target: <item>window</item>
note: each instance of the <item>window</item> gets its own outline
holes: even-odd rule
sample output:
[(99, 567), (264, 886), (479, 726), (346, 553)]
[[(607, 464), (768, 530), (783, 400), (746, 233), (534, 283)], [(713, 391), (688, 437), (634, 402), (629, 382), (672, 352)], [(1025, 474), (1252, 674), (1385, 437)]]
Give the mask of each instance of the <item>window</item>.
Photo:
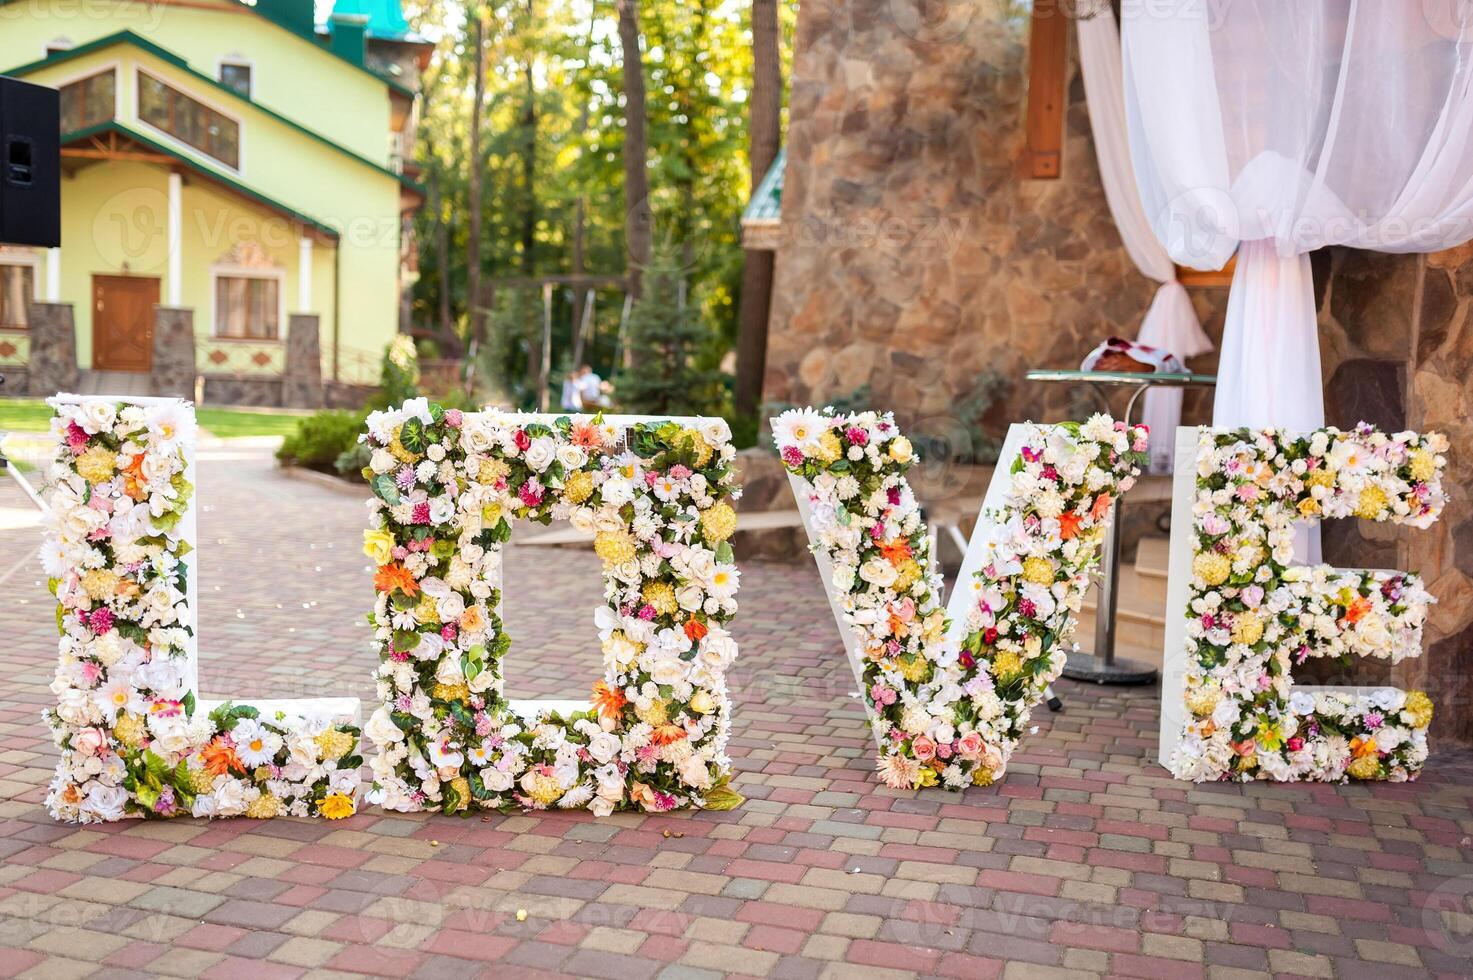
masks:
[(259, 340), (276, 340), (279, 336), (281, 278), (218, 273), (215, 279), (215, 306), (214, 333), (216, 337)]
[(63, 85), (59, 91), (61, 132), (69, 133), (114, 119), (116, 82), (114, 70), (109, 70)]
[(234, 169), (239, 169), (239, 123), (140, 70), (138, 74), (139, 115), (142, 121)]
[(29, 264), (0, 264), (0, 329), (26, 329), (28, 325), (27, 303), (34, 294), (34, 267)]
[(222, 84), (248, 99), (251, 95), (252, 83), (252, 70), (251, 65), (240, 63), (221, 62), (219, 72), (219, 80)]

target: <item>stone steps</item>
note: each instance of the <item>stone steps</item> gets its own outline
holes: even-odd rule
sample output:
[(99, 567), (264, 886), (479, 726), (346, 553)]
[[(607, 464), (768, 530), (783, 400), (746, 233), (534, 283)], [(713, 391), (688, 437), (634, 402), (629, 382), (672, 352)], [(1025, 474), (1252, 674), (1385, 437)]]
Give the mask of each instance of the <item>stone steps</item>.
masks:
[(152, 376), (146, 373), (115, 371), (84, 370), (79, 372), (77, 394), (92, 395), (149, 396), (155, 394)]

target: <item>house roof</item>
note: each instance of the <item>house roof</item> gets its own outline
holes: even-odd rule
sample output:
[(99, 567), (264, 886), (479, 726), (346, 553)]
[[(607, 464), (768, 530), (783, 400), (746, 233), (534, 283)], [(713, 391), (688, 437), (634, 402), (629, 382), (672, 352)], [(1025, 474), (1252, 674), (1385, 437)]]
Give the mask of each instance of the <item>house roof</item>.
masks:
[(175, 149), (157, 141), (115, 120), (102, 123), (61, 135), (62, 148), (81, 146), (99, 137), (115, 134), (153, 154), (167, 158), (232, 194), (258, 204), (316, 232), (318, 236), (335, 242), (340, 236), (337, 231), (325, 222), (299, 211), (207, 166)]
[[(335, 0), (331, 11), (332, 15), (347, 14), (367, 17), (366, 32), (369, 39), (414, 42), (425, 40), (412, 31), (399, 0)], [(327, 23), (319, 26), (319, 31), (325, 30), (331, 32), (331, 19)]]
[(185, 59), (131, 31), (124, 30), (69, 49), (51, 52), (47, 57), (0, 72), (7, 75), (22, 76), (44, 68), (63, 63), (115, 45), (129, 45), (168, 63), (174, 68), (188, 75), (195, 81), (237, 102), (243, 103), (315, 141), (365, 166), (370, 167), (398, 181), (416, 194), (423, 196), (423, 188), (415, 182), (300, 124), (211, 77), (192, 68)]
[(782, 147), (778, 152), (772, 163), (754, 191), (741, 217), (742, 243), (746, 249), (771, 250), (776, 248), (781, 218), (781, 201), (784, 182), (786, 148)]

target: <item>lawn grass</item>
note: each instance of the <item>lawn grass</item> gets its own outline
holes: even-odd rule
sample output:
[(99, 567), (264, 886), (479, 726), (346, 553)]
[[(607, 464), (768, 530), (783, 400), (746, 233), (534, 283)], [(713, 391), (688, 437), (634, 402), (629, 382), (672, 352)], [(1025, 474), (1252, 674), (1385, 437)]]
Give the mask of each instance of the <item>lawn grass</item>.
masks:
[[(222, 438), (249, 436), (284, 436), (293, 431), (297, 423), (306, 413), (267, 413), (205, 407), (197, 410), (199, 425), (213, 435)], [(0, 431), (25, 432), (46, 432), (49, 428), (51, 410), (43, 401), (0, 399)]]

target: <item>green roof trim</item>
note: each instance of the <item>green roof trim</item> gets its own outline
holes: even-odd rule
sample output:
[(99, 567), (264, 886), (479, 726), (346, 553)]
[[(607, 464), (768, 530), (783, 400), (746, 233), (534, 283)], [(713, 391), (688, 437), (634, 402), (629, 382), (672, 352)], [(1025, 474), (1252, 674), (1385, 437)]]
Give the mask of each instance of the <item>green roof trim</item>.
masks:
[[(401, 7), (400, 0), (335, 0), (330, 14), (362, 15), (367, 17), (367, 34), (369, 38), (384, 40), (402, 40), (413, 39), (413, 33)], [(326, 25), (330, 32), (332, 23), (330, 18)]]
[(775, 221), (781, 218), (781, 202), (784, 180), (786, 147), (781, 147), (772, 163), (755, 190), (741, 217), (743, 223), (757, 221)]
[(54, 52), (45, 58), (0, 72), (9, 75), (22, 76), (41, 69), (70, 61), (118, 44), (128, 44), (167, 63), (217, 92), (251, 107), (272, 119), (349, 158), (394, 179), (418, 193), (423, 194), (424, 188), (412, 180), (304, 126), (190, 66), (186, 60), (130, 30), (124, 30), (69, 49)]
[(311, 227), (337, 241), (340, 237), (338, 231), (327, 224), (257, 191), (226, 174), (206, 166), (199, 161), (155, 140), (115, 119), (61, 135), (61, 143), (65, 145), (108, 132), (117, 133), (153, 151), (170, 157), (189, 169), (223, 185), (239, 194), (300, 223)]

